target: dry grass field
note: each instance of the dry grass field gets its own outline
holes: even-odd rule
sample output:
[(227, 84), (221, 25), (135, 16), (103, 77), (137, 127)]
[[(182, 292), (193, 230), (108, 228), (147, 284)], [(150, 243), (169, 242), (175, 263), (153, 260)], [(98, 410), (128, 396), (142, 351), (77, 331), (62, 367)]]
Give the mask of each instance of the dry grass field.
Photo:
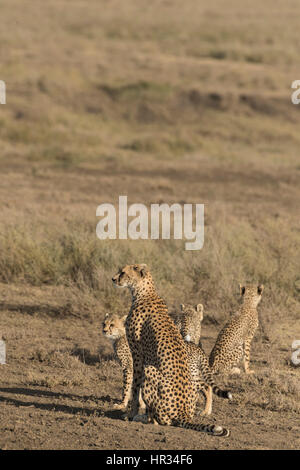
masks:
[[(291, 83), (299, 77), (299, 48), (300, 6), (298, 0), (274, 0), (243, 2), (236, 0), (197, 1), (161, 0), (49, 0), (2, 0), (0, 8), (2, 22), (0, 79), (6, 81), (6, 105), (0, 105), (0, 333), (7, 345), (7, 364), (0, 366), (0, 449), (295, 449), (300, 447), (300, 369), (290, 364), (292, 340), (300, 339), (300, 107), (291, 103)], [(217, 379), (231, 388), (235, 399), (231, 403), (215, 398), (213, 415), (206, 422), (223, 424), (232, 430), (229, 439), (219, 439), (188, 430), (127, 422), (121, 412), (113, 411), (113, 404), (121, 398), (122, 373), (112, 357), (112, 346), (101, 335), (101, 325), (105, 312), (127, 313), (130, 303), (129, 293), (113, 289), (111, 278), (121, 264), (148, 263), (160, 292), (172, 313), (178, 311), (180, 303), (204, 303), (203, 345), (208, 354), (222, 325), (239, 306), (238, 283), (261, 282), (266, 286), (259, 309), (260, 323), (251, 351), (256, 375)], [(184, 241), (119, 240), (101, 241), (96, 237), (96, 207), (103, 202), (117, 204), (119, 195), (128, 195), (128, 203), (205, 203), (205, 240), (203, 250), (193, 252), (184, 250)]]

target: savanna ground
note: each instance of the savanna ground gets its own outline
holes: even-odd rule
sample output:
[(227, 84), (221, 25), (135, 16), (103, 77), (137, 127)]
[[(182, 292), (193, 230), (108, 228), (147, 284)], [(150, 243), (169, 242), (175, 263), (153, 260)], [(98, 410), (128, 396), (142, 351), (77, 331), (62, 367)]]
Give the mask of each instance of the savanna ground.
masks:
[[(7, 105), (0, 105), (1, 171), (0, 200), (0, 331), (7, 344), (7, 365), (0, 366), (0, 448), (9, 449), (297, 449), (300, 444), (299, 368), (291, 366), (291, 341), (300, 338), (300, 230), (299, 211), (300, 189), (300, 108), (291, 104), (291, 82), (300, 78), (298, 41), (300, 6), (298, 0), (241, 2), (237, 0), (192, 2), (147, 0), (75, 1), (5, 0), (1, 1), (1, 79), (7, 83)], [(235, 398), (231, 403), (215, 398), (212, 416), (204, 421), (230, 426), (231, 436), (224, 440), (187, 430), (131, 423), (111, 407), (121, 396), (121, 370), (112, 357), (112, 346), (100, 336), (101, 324), (105, 312), (127, 312), (130, 304), (129, 294), (112, 288), (111, 278), (121, 264), (148, 263), (158, 287), (173, 314), (182, 302), (204, 303), (203, 346), (209, 352), (222, 325), (238, 305), (238, 283), (261, 282), (266, 286), (259, 310), (261, 324), (252, 346), (254, 376), (217, 379), (231, 387)], [(205, 203), (205, 242), (202, 251), (188, 252), (180, 241), (101, 241), (96, 238), (96, 207), (105, 201), (117, 204), (119, 195), (128, 195), (128, 203)]]

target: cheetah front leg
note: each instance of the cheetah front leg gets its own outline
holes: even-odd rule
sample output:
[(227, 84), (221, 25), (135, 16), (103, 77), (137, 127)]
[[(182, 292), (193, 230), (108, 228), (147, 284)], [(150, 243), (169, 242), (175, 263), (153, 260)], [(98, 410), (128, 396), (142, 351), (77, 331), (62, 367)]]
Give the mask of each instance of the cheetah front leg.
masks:
[(243, 361), (244, 369), (246, 374), (253, 374), (255, 373), (253, 369), (252, 371), (250, 368), (250, 350), (251, 346), (252, 336), (250, 336), (245, 340), (244, 345), (244, 354)]
[(133, 371), (132, 367), (128, 367), (128, 368), (124, 367), (123, 370), (123, 395), (121, 403), (117, 404), (114, 405), (114, 408), (118, 410), (125, 410), (127, 407), (129, 399), (130, 401), (132, 389)]
[(138, 414), (140, 403), (140, 392), (143, 376), (143, 362), (141, 357), (140, 356), (136, 357), (137, 356), (133, 357), (133, 368), (132, 391), (132, 398), (131, 409), (129, 415), (129, 419), (133, 419)]
[(141, 388), (140, 401), (142, 400), (145, 408), (144, 413), (134, 416), (133, 420), (138, 422), (147, 423), (158, 424), (154, 416), (153, 406), (157, 399), (158, 375), (155, 366), (146, 366), (144, 369), (142, 384)]
[(212, 412), (212, 387), (206, 383), (202, 381), (199, 377), (192, 375), (192, 384), (196, 392), (195, 394), (197, 402), (197, 399), (200, 392), (204, 397), (205, 399), (205, 407), (203, 411), (202, 410), (201, 415), (210, 415)]

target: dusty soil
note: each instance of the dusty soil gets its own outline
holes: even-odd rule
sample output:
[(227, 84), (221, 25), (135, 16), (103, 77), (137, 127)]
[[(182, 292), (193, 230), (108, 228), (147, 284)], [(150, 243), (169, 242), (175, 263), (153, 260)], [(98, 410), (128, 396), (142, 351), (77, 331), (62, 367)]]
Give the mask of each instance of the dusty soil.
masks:
[[(283, 382), (295, 381), (299, 388), (299, 370), (290, 365), (290, 342), (296, 335), (300, 336), (299, 325), (297, 333), (293, 324), (285, 323), (282, 327), (286, 334), (287, 348), (267, 340), (261, 327), (257, 334), (253, 346), (253, 366), (256, 372), (255, 377), (239, 376), (217, 381), (231, 388), (234, 398), (231, 403), (218, 398), (214, 399), (212, 416), (204, 419), (198, 416), (199, 421), (223, 424), (231, 429), (231, 436), (226, 439), (210, 437), (204, 434), (187, 430), (128, 422), (122, 412), (114, 411), (112, 405), (121, 398), (121, 368), (113, 361), (111, 345), (100, 334), (101, 318), (90, 321), (68, 316), (62, 318), (52, 299), (54, 293), (52, 288), (34, 289), (10, 288), (2, 284), (0, 288), (2, 297), (0, 318), (3, 335), (7, 340), (7, 364), (1, 366), (0, 404), (0, 448), (5, 449), (298, 449), (300, 444), (299, 425), (299, 414), (292, 411), (287, 404), (285, 393), (279, 390)], [(219, 329), (207, 322), (203, 327), (203, 346), (209, 351)], [(42, 298), (48, 305), (48, 314), (40, 302)], [(296, 394), (294, 407), (300, 396)], [(274, 395), (270, 394), (270, 385)]]

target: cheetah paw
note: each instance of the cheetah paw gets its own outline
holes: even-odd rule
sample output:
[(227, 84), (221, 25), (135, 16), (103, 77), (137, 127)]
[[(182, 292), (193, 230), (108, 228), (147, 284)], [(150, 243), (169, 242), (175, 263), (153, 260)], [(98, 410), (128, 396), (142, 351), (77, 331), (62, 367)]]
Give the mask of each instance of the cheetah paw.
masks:
[(200, 413), (198, 414), (201, 416), (209, 416), (211, 414), (211, 410), (210, 412), (204, 410)]

